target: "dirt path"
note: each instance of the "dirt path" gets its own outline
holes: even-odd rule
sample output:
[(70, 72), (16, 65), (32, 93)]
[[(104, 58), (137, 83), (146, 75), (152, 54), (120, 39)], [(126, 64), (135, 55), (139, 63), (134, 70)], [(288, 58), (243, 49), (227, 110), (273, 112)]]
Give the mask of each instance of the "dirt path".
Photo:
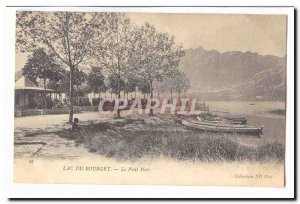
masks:
[(54, 134), (48, 133), (50, 134), (45, 134), (33, 137), (23, 137), (18, 139), (14, 146), (15, 150), (14, 152), (15, 158), (35, 159), (40, 158), (53, 160), (60, 159), (68, 159), (66, 160), (78, 159), (95, 156), (95, 155), (89, 152), (87, 148), (86, 148), (81, 144), (77, 144), (75, 141), (62, 138)]
[[(84, 146), (80, 144), (76, 144), (73, 140), (69, 140), (58, 136), (53, 132), (59, 131), (65, 128), (69, 128), (70, 126), (66, 124), (68, 120), (68, 115), (43, 115), (39, 116), (15, 117), (15, 134), (14, 139), (15, 143), (14, 150), (16, 159), (22, 157), (30, 159), (31, 158), (61, 159), (76, 159), (80, 158), (94, 155), (87, 150)], [(78, 117), (81, 121), (103, 121), (107, 120), (112, 117), (112, 114), (102, 114), (98, 112), (83, 112), (85, 113), (75, 114), (74, 117)]]

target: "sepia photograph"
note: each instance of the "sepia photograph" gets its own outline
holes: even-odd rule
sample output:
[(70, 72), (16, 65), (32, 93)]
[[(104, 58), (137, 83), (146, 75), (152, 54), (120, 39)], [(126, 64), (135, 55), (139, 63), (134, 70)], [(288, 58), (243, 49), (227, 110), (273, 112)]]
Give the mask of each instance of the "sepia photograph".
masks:
[(15, 60), (14, 105), (14, 183), (65, 184), (91, 184), (212, 186), (285, 187), (287, 83), (287, 46), (288, 16), (283, 14), (214, 13), (195, 13), (79, 11), (53, 11), (17, 9), (15, 13)]

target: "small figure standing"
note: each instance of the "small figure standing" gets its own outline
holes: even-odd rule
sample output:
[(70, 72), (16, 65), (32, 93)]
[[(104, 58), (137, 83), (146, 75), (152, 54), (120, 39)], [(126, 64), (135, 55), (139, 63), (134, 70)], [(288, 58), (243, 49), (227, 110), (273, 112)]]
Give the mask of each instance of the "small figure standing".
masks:
[(78, 125), (79, 119), (78, 118), (74, 118), (74, 122), (72, 123), (72, 127), (71, 131), (74, 132), (79, 130), (80, 129)]

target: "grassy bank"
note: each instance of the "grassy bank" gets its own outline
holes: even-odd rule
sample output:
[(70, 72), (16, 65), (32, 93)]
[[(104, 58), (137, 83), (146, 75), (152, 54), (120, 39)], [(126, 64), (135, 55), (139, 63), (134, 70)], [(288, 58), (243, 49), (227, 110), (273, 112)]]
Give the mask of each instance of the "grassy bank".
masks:
[(185, 129), (181, 126), (171, 121), (152, 121), (148, 122), (143, 120), (124, 120), (113, 124), (105, 123), (94, 126), (87, 127), (77, 133), (65, 132), (58, 133), (60, 136), (75, 140), (79, 143), (83, 143), (90, 151), (102, 155), (122, 160), (134, 160), (144, 158), (150, 158), (162, 156), (179, 160), (190, 160), (206, 162), (223, 161), (253, 161), (264, 162), (268, 161), (281, 162), (284, 160), (284, 145), (277, 143), (271, 143), (256, 147), (250, 147), (241, 145), (227, 135), (221, 135), (211, 134)]

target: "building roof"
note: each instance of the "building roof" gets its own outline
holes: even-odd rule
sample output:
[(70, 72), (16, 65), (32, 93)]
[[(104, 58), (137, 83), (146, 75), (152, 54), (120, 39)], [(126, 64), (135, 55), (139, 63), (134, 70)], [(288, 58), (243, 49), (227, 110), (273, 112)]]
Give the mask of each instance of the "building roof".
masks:
[(17, 72), (16, 70), (15, 77), (15, 82), (23, 76), (22, 74), (22, 70), (18, 70)]
[[(44, 91), (44, 88), (38, 86), (34, 84), (31, 80), (24, 76), (22, 76), (22, 77), (18, 79), (15, 83), (15, 90), (31, 90), (40, 91)], [(47, 92), (56, 92), (55, 90), (51, 89), (46, 89)]]

